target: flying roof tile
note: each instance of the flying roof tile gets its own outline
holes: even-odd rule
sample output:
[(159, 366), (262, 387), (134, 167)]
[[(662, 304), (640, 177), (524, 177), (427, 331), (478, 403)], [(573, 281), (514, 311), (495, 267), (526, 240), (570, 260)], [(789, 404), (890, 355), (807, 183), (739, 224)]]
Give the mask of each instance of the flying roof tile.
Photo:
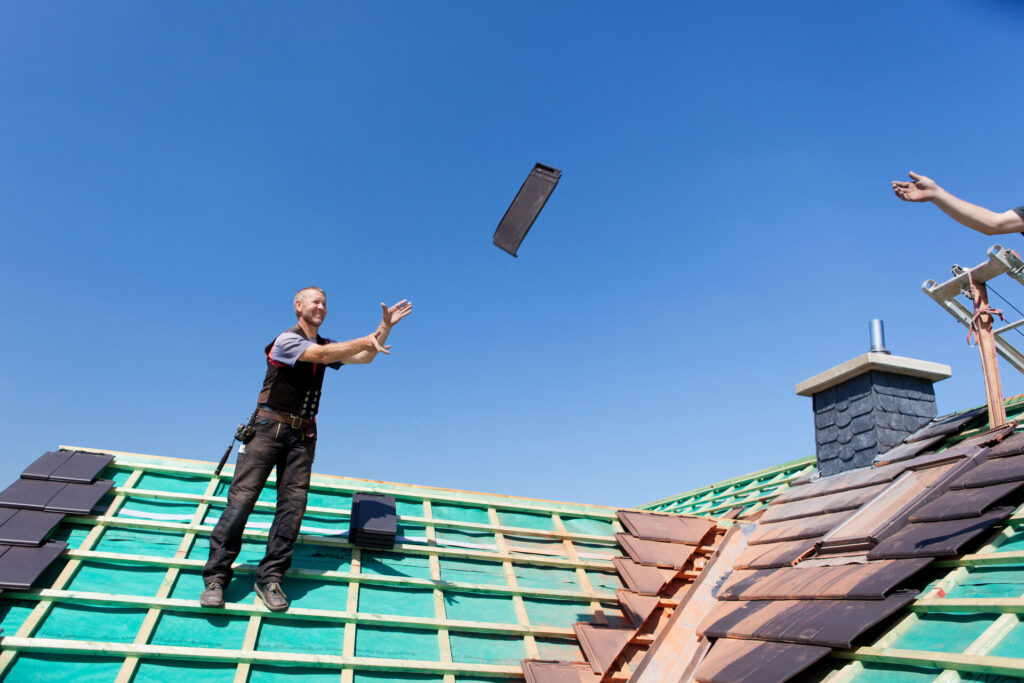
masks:
[(2, 546), (5, 550), (0, 556), (0, 588), (9, 589), (29, 589), (35, 581), (60, 554), (67, 547), (66, 543), (59, 541), (50, 541), (39, 547), (24, 547)]
[(888, 538), (882, 541), (868, 553), (868, 559), (890, 559), (916, 557), (938, 557), (956, 555), (961, 547), (998, 522), (1012, 514), (1014, 508), (1009, 506), (994, 509), (979, 517), (937, 522), (913, 523), (901, 529)]
[(1013, 481), (984, 487), (956, 489), (948, 491), (935, 500), (920, 507), (909, 518), (909, 522), (927, 522), (953, 520), (980, 516), (988, 509), (1024, 486), (1024, 481)]
[(723, 638), (717, 640), (695, 673), (695, 679), (701, 683), (740, 683), (754, 681), (761, 683), (780, 683), (791, 678), (827, 655), (832, 648), (816, 646), (753, 640), (741, 640), (729, 638)]
[(631, 510), (618, 510), (617, 516), (629, 533), (636, 537), (649, 540), (666, 541), (695, 545), (700, 544), (711, 529), (715, 526), (714, 522), (706, 518), (679, 515), (661, 514)]
[(21, 477), (29, 479), (47, 479), (58, 467), (62, 465), (74, 455), (74, 451), (57, 451), (55, 452), (48, 452), (41, 456), (22, 472)]
[(113, 456), (78, 452), (74, 452), (72, 457), (56, 468), (47, 478), (52, 481), (61, 481), (69, 483), (91, 483), (99, 473), (113, 461)]
[(732, 603), (716, 611), (700, 629), (705, 637), (722, 638), (726, 637), (775, 641), (843, 648), (849, 648), (856, 637), (914, 600), (917, 591), (899, 591), (881, 600), (808, 600), (746, 601)]
[(8, 508), (15, 513), (0, 525), (0, 544), (6, 544), (24, 546), (38, 546), (63, 518), (64, 514), (40, 511)]
[(824, 599), (880, 600), (895, 587), (929, 564), (929, 559), (913, 559), (838, 565), (834, 566), (801, 567), (761, 570), (736, 570), (722, 587), (718, 595), (719, 600), (779, 600)]
[(986, 416), (988, 411), (987, 406), (983, 406), (978, 408), (958, 414), (952, 414), (935, 418), (929, 423), (905, 439), (909, 443), (931, 438), (935, 436), (947, 436), (958, 433), (973, 422)]

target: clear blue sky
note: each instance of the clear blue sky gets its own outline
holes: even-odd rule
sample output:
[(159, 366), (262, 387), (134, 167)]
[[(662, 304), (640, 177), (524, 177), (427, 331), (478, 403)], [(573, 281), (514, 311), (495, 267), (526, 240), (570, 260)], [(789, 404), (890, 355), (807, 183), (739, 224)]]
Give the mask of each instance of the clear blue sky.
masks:
[[(941, 413), (985, 402), (977, 351), (965, 345), (965, 330), (920, 291), (922, 280), (947, 278), (951, 264), (975, 265), (992, 243), (1024, 248), (1024, 237), (985, 238), (953, 223), (934, 207), (903, 204), (892, 196), (888, 183), (914, 168), (970, 200), (1002, 210), (1023, 204), (1024, 94), (1019, 54), (1024, 9), (1012, 1), (965, 0), (900, 5), (889, 2), (579, 3), (171, 3), (4, 2), (0, 7), (0, 312), (7, 361), (0, 376), (1, 482), (11, 481), (35, 456), (66, 444), (216, 461), (253, 404), (264, 373), (262, 347), (292, 322), (291, 293), (310, 283), (327, 289), (329, 312), (322, 333), (343, 340), (375, 328), (381, 300), (412, 299), (416, 311), (392, 333), (393, 356), (328, 376), (316, 472), (610, 505), (638, 504), (813, 453), (811, 400), (795, 396), (793, 384), (867, 350), (869, 319), (883, 317), (893, 353), (952, 364), (954, 377), (936, 386)], [(491, 244), (492, 233), (527, 172), (538, 161), (564, 169), (560, 184), (514, 260)], [(1022, 378), (1004, 363), (1006, 394), (1024, 391)], [(996, 288), (1024, 310), (1024, 289), (1006, 284)]]

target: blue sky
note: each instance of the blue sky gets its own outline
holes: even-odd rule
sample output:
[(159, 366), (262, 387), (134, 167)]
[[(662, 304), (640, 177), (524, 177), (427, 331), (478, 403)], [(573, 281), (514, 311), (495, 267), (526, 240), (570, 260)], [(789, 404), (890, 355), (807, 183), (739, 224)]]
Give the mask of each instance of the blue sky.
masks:
[[(2, 3), (0, 9), (0, 317), (8, 362), (0, 375), (1, 481), (10, 481), (34, 458), (61, 443), (215, 461), (253, 405), (263, 374), (262, 347), (292, 322), (291, 295), (298, 287), (317, 283), (329, 294), (325, 335), (342, 340), (371, 332), (383, 300), (413, 299), (415, 310), (392, 334), (393, 355), (327, 377), (316, 472), (607, 505), (636, 505), (813, 453), (811, 400), (794, 395), (795, 383), (867, 350), (869, 319), (883, 317), (893, 353), (951, 364), (955, 376), (936, 385), (940, 413), (985, 402), (978, 353), (965, 345), (965, 330), (919, 290), (924, 279), (946, 279), (951, 264), (975, 265), (994, 242), (1021, 249), (1023, 237), (986, 238), (955, 224), (933, 207), (902, 204), (889, 191), (889, 181), (916, 169), (970, 200), (1001, 210), (1022, 204), (1023, 98), (1018, 52), (1024, 9), (1009, 1), (965, 0), (901, 6), (890, 2), (580, 3)], [(562, 168), (562, 181), (514, 259), (490, 244), (493, 230), (533, 163)], [(1003, 364), (1006, 395), (1024, 391), (1021, 376)], [(1006, 282), (995, 287), (1024, 311), (1024, 291)]]

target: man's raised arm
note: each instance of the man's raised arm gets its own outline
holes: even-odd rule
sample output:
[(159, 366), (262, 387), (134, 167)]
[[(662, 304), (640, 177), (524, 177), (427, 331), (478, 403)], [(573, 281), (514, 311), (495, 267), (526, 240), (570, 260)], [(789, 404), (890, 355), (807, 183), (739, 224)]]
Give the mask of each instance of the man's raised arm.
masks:
[(931, 202), (956, 221), (970, 228), (987, 235), (1003, 234), (1024, 231), (1024, 207), (998, 213), (956, 197), (941, 187), (930, 178), (910, 171), (911, 181), (893, 181), (892, 185), (895, 195), (904, 201), (917, 202)]
[(347, 364), (358, 364), (371, 362), (378, 352), (390, 354), (390, 346), (382, 346), (375, 335), (371, 334), (364, 337), (342, 342), (332, 342), (324, 345), (312, 344), (299, 356), (299, 360), (316, 363), (325, 364), (340, 362)]

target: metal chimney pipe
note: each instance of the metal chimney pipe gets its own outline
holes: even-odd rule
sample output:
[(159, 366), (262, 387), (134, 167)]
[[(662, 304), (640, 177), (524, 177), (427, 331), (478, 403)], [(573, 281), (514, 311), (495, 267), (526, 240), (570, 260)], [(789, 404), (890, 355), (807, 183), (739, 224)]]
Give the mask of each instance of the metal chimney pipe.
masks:
[(885, 348), (884, 331), (884, 322), (880, 319), (872, 319), (869, 324), (870, 336), (871, 343), (870, 352), (877, 353), (881, 353), (889, 355), (890, 351)]

